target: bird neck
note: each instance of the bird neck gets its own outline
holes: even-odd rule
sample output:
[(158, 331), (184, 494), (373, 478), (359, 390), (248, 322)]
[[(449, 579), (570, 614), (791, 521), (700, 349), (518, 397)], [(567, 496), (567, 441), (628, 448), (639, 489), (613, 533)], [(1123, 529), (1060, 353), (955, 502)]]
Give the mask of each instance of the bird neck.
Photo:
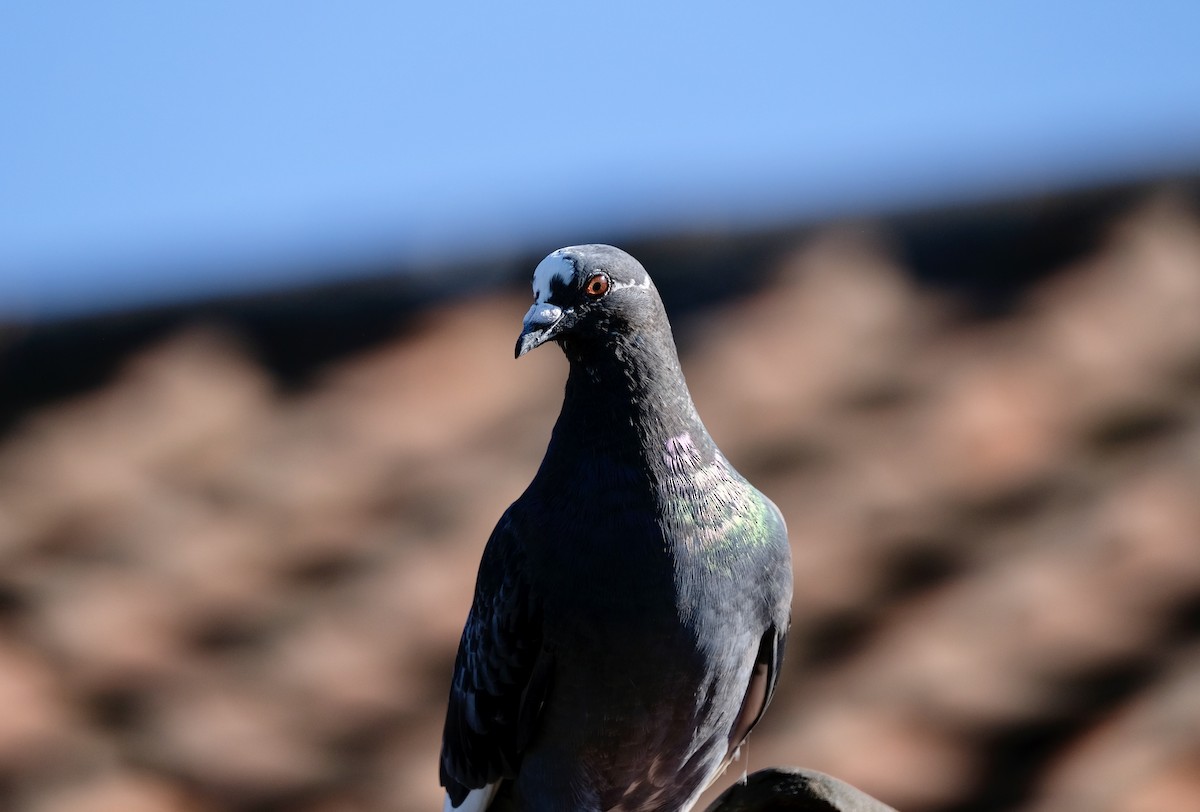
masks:
[(608, 456), (643, 455), (656, 468), (678, 446), (697, 462), (711, 462), (717, 452), (693, 405), (670, 334), (662, 335), (635, 333), (603, 345), (563, 343), (570, 366), (562, 410), (551, 443), (569, 454), (587, 450)]

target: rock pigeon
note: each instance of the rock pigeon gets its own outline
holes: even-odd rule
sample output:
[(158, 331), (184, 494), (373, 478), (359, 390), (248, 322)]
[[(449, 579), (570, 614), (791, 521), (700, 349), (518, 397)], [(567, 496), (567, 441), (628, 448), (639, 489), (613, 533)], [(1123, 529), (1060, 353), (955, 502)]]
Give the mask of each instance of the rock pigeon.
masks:
[(753, 773), (727, 790), (707, 808), (705, 812), (819, 812), (898, 812), (893, 808), (845, 782), (815, 770), (795, 768), (772, 768)]
[(439, 767), (447, 811), (641, 812), (687, 810), (728, 764), (768, 704), (778, 677), (790, 615), (792, 574), (785, 524), (777, 507), (743, 478), (721, 454), (698, 416), (681, 371), (671, 330), (658, 291), (639, 261), (611, 245), (586, 245), (558, 249), (537, 265), (532, 282), (536, 300), (526, 315), (516, 347), (517, 358), (550, 340), (558, 343), (570, 363), (563, 404), (541, 466), (525, 492), (504, 512), (485, 547), (454, 670)]

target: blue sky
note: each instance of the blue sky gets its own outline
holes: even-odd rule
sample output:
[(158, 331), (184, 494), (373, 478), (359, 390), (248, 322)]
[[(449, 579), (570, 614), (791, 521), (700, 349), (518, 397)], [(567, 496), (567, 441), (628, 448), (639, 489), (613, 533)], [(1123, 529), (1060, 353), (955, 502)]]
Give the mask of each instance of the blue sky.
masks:
[(344, 268), (547, 251), (562, 243), (617, 239), (677, 227), (732, 227), (971, 199), (1200, 167), (1200, 2), (810, 3), (633, 3), (173, 2), (14, 2), (0, 7), (0, 318), (36, 318), (304, 282)]

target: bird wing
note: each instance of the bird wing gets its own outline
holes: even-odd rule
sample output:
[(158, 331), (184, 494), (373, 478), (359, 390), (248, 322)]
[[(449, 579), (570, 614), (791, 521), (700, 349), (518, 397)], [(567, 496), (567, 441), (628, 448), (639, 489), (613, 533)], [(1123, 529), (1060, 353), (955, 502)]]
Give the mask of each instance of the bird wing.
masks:
[(523, 750), (545, 697), (550, 656), (543, 650), (541, 610), (528, 577), (525, 552), (511, 506), (495, 527), (482, 556), (473, 603), (459, 644), (444, 730), (440, 766), (441, 781), (454, 808), (460, 808), (472, 790), (490, 789), (476, 795), (489, 795), (497, 781), (515, 776)]
[[(777, 578), (769, 589), (774, 594), (775, 602), (771, 613), (774, 618), (760, 639), (754, 665), (741, 708), (730, 735), (727, 759), (731, 759), (763, 715), (775, 692), (782, 664), (786, 639), (790, 624), (791, 586), (790, 554), (786, 552), (777, 562)], [(764, 524), (761, 533), (776, 540), (780, 549), (787, 551), (787, 530), (782, 514), (774, 503), (764, 495), (759, 493), (770, 520)]]
[(731, 759), (761, 718), (774, 693), (778, 680), (787, 631), (772, 625), (761, 638), (758, 652), (741, 708), (730, 735), (727, 759)]

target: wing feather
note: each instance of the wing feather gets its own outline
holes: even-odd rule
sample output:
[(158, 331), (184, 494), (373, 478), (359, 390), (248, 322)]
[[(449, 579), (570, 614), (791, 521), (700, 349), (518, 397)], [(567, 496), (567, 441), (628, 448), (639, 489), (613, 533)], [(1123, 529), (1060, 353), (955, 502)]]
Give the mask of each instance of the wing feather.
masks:
[[(542, 646), (541, 606), (529, 581), (525, 551), (511, 506), (492, 532), (481, 561), (473, 601), (458, 648), (443, 737), (439, 776), (453, 808), (460, 807), (468, 797), (489, 799), (497, 782), (515, 776), (524, 747), (545, 694), (548, 656)], [(487, 794), (473, 792), (488, 787)]]

